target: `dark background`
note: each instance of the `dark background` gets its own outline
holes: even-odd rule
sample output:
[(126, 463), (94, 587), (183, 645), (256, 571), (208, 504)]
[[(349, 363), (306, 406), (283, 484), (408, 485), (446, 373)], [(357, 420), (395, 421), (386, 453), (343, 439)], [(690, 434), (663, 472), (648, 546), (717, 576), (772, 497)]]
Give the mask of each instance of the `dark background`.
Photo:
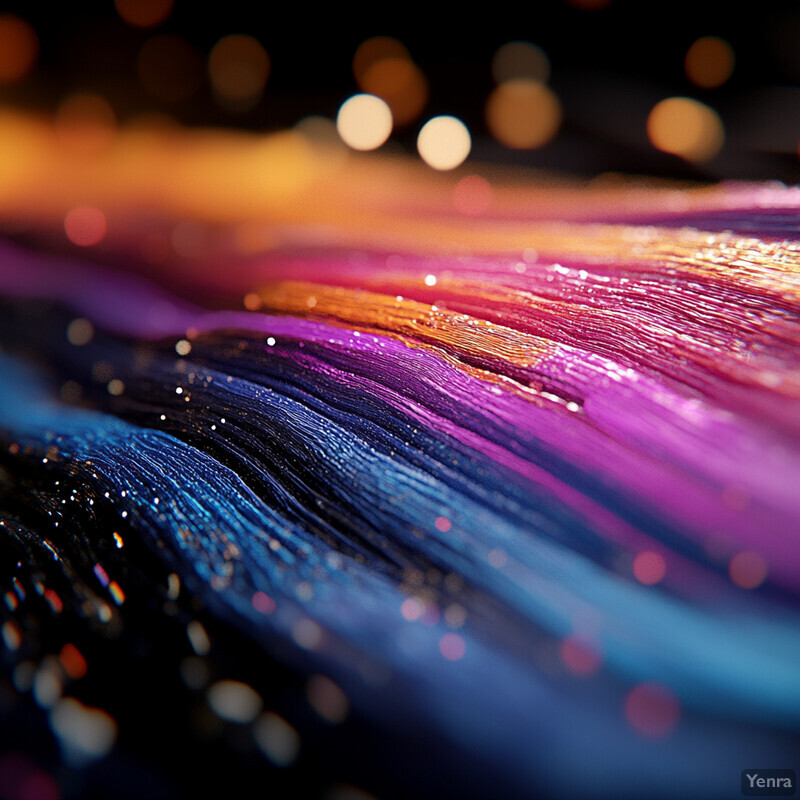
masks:
[[(36, 69), (18, 85), (0, 88), (0, 104), (51, 111), (71, 92), (81, 90), (102, 93), (123, 123), (144, 112), (162, 112), (187, 125), (235, 126), (262, 132), (285, 128), (314, 113), (333, 119), (341, 102), (358, 89), (352, 74), (352, 57), (359, 44), (377, 34), (401, 39), (428, 79), (431, 96), (420, 120), (393, 135), (393, 142), (413, 153), (417, 131), (427, 118), (439, 113), (455, 114), (465, 121), (473, 134), (473, 158), (516, 163), (591, 175), (610, 171), (713, 180), (724, 178), (797, 181), (800, 175), (797, 146), (800, 135), (800, 5), (792, 1), (749, 4), (612, 0), (605, 8), (590, 11), (561, 0), (527, 3), (521, 8), (487, 3), (477, 11), (455, 4), (373, 6), (364, 11), (334, 4), (314, 8), (300, 3), (189, 2), (177, 0), (169, 19), (151, 31), (132, 28), (121, 21), (112, 1), (76, 3), (5, 3), (0, 9), (16, 13), (34, 25), (42, 45)], [(189, 99), (169, 103), (152, 96), (138, 80), (136, 65), (139, 50), (150, 37), (163, 33), (177, 34), (193, 45), (201, 62), (222, 35), (245, 32), (261, 41), (271, 58), (271, 72), (262, 102), (250, 112), (233, 114), (217, 107), (207, 79)], [(490, 59), (499, 46), (511, 40), (527, 40), (541, 46), (551, 60), (550, 85), (563, 103), (564, 119), (559, 135), (546, 146), (534, 151), (511, 151), (494, 143), (486, 130), (482, 109), (493, 84)], [(657, 101), (673, 95), (693, 97), (717, 109), (725, 124), (726, 142), (721, 154), (700, 166), (655, 150), (646, 138), (646, 116)], [(736, 62), (732, 78), (717, 90), (696, 89), (684, 75), (684, 55), (697, 37), (719, 35), (733, 46)]]

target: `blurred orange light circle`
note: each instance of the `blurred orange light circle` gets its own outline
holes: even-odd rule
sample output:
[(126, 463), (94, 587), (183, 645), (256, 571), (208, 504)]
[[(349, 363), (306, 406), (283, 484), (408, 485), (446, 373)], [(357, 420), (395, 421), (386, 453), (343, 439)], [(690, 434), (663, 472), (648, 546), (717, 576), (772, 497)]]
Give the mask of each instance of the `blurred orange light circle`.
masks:
[(0, 19), (0, 84), (11, 84), (27, 75), (33, 67), (38, 56), (39, 48), (39, 40), (34, 30), (27, 22), (11, 14), (1, 14)]
[(402, 125), (412, 122), (420, 115), (428, 99), (428, 84), (422, 71), (411, 60), (399, 58), (386, 58), (373, 63), (363, 74), (360, 84), (363, 91), (381, 97), (391, 108), (395, 124)]
[(102, 211), (96, 208), (88, 206), (80, 206), (71, 209), (66, 215), (64, 221), (65, 232), (70, 241), (79, 246), (86, 247), (95, 245), (102, 241), (106, 234), (107, 228), (106, 218)]
[(710, 159), (720, 151), (724, 142), (724, 127), (719, 115), (711, 108), (693, 99), (684, 97), (672, 97), (659, 102), (651, 111), (647, 121), (647, 132), (653, 146), (662, 151), (677, 155), (689, 161), (700, 162)]
[(353, 61), (353, 74), (359, 86), (366, 91), (363, 85), (364, 76), (372, 66), (381, 61), (391, 59), (397, 59), (407, 61), (411, 61), (410, 55), (406, 47), (399, 40), (389, 37), (381, 36), (371, 38), (363, 42), (356, 51)]
[(219, 40), (210, 53), (208, 63), (209, 74), (214, 91), (226, 104), (246, 110), (254, 106), (261, 99), (270, 69), (270, 60), (266, 51), (259, 41), (251, 36), (234, 34), (226, 36)]
[(530, 149), (540, 147), (548, 143), (557, 133), (562, 117), (561, 105), (557, 97), (550, 89), (539, 82), (526, 79), (516, 79), (502, 84), (495, 89), (490, 96), (486, 108), (486, 117), (489, 130), (498, 141), (508, 147), (520, 149)]
[(498, 49), (492, 60), (492, 73), (495, 81), (499, 84), (516, 79), (527, 79), (546, 83), (550, 74), (550, 62), (544, 51), (537, 45), (524, 41), (509, 42)]
[(724, 84), (731, 76), (734, 66), (734, 53), (729, 43), (719, 37), (707, 36), (694, 41), (686, 54), (684, 66), (687, 77), (692, 83), (701, 88), (716, 88)]
[(68, 96), (60, 105), (56, 114), (55, 125), (56, 134), (63, 145), (74, 152), (93, 153), (100, 151), (107, 147), (113, 139), (117, 125), (116, 116), (111, 106), (102, 96), (85, 91)]
[(115, 5), (118, 13), (125, 22), (134, 27), (145, 28), (155, 27), (165, 21), (171, 12), (173, 5), (173, 0), (115, 0)]

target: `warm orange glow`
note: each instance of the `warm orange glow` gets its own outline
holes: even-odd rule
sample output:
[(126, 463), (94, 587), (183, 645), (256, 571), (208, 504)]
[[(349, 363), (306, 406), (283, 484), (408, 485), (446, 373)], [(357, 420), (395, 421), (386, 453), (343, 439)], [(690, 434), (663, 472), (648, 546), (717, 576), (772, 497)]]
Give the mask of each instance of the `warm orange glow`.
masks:
[(516, 79), (499, 85), (492, 93), (487, 103), (486, 116), (488, 126), (493, 136), (500, 142), (508, 147), (523, 149), (537, 148), (547, 144), (555, 135), (560, 125), (562, 117), (561, 105), (557, 97), (549, 88), (538, 82), (525, 79)]
[(422, 71), (410, 60), (403, 58), (384, 58), (372, 64), (364, 73), (359, 83), (363, 91), (380, 97), (387, 102), (397, 125), (404, 125), (414, 121), (421, 113), (428, 99), (428, 83)]
[(219, 40), (210, 53), (208, 64), (209, 73), (213, 89), (219, 101), (231, 110), (244, 111), (251, 109), (260, 101), (270, 70), (270, 59), (264, 47), (253, 37), (246, 35), (229, 35)]
[(356, 51), (353, 61), (353, 74), (359, 86), (366, 91), (363, 85), (364, 76), (371, 67), (382, 60), (397, 59), (405, 61), (411, 61), (410, 55), (406, 47), (399, 41), (390, 37), (381, 36), (371, 38), (362, 43)]
[(499, 84), (516, 79), (525, 79), (546, 83), (550, 73), (550, 63), (548, 57), (541, 48), (534, 44), (523, 41), (514, 41), (506, 44), (499, 48), (492, 60), (492, 73), (495, 81)]
[(438, 170), (451, 170), (462, 164), (469, 154), (471, 147), (471, 138), (469, 132), (464, 123), (452, 116), (438, 116), (428, 121), (420, 131), (417, 142), (418, 151), (423, 160), (430, 166)]
[(178, 102), (188, 99), (199, 89), (202, 82), (202, 58), (195, 48), (185, 40), (177, 36), (164, 34), (156, 36), (148, 40), (140, 50), (138, 62), (139, 77), (145, 88), (156, 97), (167, 102)]
[(78, 649), (71, 643), (67, 643), (62, 648), (59, 655), (59, 659), (67, 675), (74, 680), (78, 680), (84, 677), (87, 671), (87, 663), (85, 659)]
[(414, 121), (421, 113), (427, 101), (429, 92), (426, 78), (418, 66), (414, 64), (406, 47), (398, 40), (388, 37), (375, 37), (366, 41), (358, 48), (353, 61), (353, 72), (359, 86), (363, 92), (375, 95), (383, 99), (391, 109), (395, 125), (405, 125)]
[(367, 94), (358, 94), (348, 99), (340, 108), (337, 118), (337, 129), (344, 142), (356, 150), (373, 150), (380, 146), (388, 139), (392, 129), (392, 115), (389, 106), (380, 98)]
[(696, 40), (689, 49), (685, 59), (685, 71), (688, 78), (695, 85), (702, 88), (716, 88), (724, 84), (731, 76), (734, 66), (734, 53), (729, 43), (719, 37), (707, 36)]
[(173, 6), (173, 0), (115, 0), (115, 5), (118, 13), (125, 22), (132, 26), (142, 28), (151, 28), (163, 23), (171, 13)]
[(718, 153), (724, 142), (724, 128), (719, 115), (711, 108), (693, 99), (682, 97), (672, 97), (664, 100), (657, 104), (650, 113), (647, 123), (647, 132), (653, 146), (660, 150), (677, 155), (689, 161), (698, 162), (706, 161)]
[(117, 126), (116, 115), (108, 102), (99, 95), (88, 93), (78, 93), (69, 96), (60, 104), (55, 121), (56, 134), (63, 145), (74, 152), (87, 153), (96, 153), (106, 148), (112, 142)]
[(39, 51), (39, 41), (34, 29), (25, 21), (11, 14), (1, 14), (0, 19), (0, 85), (13, 83), (27, 75), (35, 64)]
[(64, 229), (69, 240), (76, 245), (86, 247), (96, 245), (106, 236), (107, 226), (105, 215), (98, 209), (87, 206), (78, 206), (68, 212), (64, 220)]

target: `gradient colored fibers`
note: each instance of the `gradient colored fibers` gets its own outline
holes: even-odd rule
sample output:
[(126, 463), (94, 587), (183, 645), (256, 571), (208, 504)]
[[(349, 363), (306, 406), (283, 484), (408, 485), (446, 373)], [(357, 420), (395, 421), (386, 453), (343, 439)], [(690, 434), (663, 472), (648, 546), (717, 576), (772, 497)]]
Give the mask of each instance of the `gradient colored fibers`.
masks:
[[(490, 203), (464, 220), (453, 203), (453, 186), (400, 172), (392, 199), (370, 185), (371, 162), (353, 161), (345, 172), (292, 135), (257, 150), (265, 162), (295, 157), (309, 169), (279, 171), (263, 197), (257, 213), (230, 186), (217, 205), (178, 190), (142, 211), (143, 198), (110, 163), (94, 163), (95, 195), (59, 182), (37, 210), (24, 204), (42, 191), (20, 165), (14, 190), (28, 221), (26, 244), (0, 242), (0, 531), (4, 666), (14, 708), (32, 713), (27, 741), (59, 743), (41, 774), (85, 777), (106, 763), (125, 776), (153, 765), (184, 785), (193, 768), (168, 743), (181, 740), (195, 758), (292, 795), (334, 796), (343, 784), (382, 797), (722, 797), (748, 764), (792, 765), (800, 726), (800, 546), (800, 341), (797, 242), (787, 237), (798, 194), (778, 187), (608, 191), (492, 185)], [(194, 187), (213, 189), (226, 170), (253, 157), (242, 141), (194, 141)], [(106, 222), (105, 235), (93, 244), (68, 239), (63, 220), (72, 208), (97, 208)], [(546, 200), (570, 222), (525, 217), (526, 200)], [(165, 143), (156, 137), (136, 153), (152, 169)], [(329, 202), (334, 173), (343, 202)], [(306, 209), (309, 185), (324, 198)], [(268, 220), (258, 234), (250, 226), (260, 213)]]

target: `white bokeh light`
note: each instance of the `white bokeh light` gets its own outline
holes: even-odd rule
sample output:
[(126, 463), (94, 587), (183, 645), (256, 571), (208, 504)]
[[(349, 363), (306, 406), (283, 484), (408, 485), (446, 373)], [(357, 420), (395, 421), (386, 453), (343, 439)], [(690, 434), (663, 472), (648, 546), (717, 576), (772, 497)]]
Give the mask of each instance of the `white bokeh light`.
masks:
[(420, 155), (427, 164), (437, 170), (451, 170), (462, 164), (469, 154), (471, 147), (471, 138), (468, 130), (462, 121), (452, 116), (438, 116), (428, 121), (420, 131), (417, 142), (417, 147)]
[(337, 117), (336, 126), (340, 136), (347, 145), (354, 149), (364, 151), (376, 149), (386, 141), (391, 133), (393, 124), (391, 110), (385, 101), (373, 95), (359, 94), (351, 97), (341, 105)]

